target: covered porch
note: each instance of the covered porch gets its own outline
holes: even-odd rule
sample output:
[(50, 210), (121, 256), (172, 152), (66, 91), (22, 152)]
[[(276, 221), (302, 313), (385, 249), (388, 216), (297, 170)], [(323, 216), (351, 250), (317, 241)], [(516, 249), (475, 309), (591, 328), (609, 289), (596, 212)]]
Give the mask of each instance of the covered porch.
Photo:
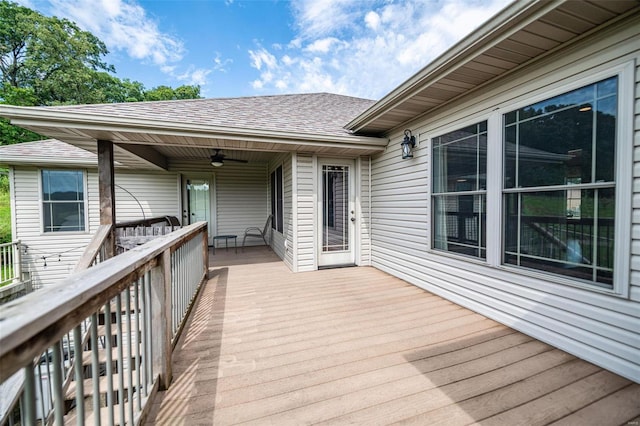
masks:
[(209, 277), (199, 295), (173, 355), (173, 381), (168, 390), (158, 393), (152, 402), (146, 424), (278, 424), (388, 424), (392, 423), (427, 424), (586, 424), (609, 425), (636, 424), (640, 418), (640, 385), (575, 357), (371, 267), (359, 267), (292, 273), (278, 257), (265, 247), (252, 247), (236, 254), (233, 249), (209, 252)]

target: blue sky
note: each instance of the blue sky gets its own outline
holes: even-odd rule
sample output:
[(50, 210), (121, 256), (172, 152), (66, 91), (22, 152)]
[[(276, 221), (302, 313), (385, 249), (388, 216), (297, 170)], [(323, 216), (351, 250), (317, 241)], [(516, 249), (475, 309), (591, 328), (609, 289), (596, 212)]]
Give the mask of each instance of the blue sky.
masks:
[(163, 85), (199, 84), (203, 97), (231, 97), (291, 93), (328, 92), (374, 99), (379, 99), (507, 5), (509, 0), (254, 0), (18, 0), (24, 5), (45, 14), (68, 18), (104, 41), (110, 52), (106, 61), (116, 66), (117, 77), (140, 81), (148, 88)]

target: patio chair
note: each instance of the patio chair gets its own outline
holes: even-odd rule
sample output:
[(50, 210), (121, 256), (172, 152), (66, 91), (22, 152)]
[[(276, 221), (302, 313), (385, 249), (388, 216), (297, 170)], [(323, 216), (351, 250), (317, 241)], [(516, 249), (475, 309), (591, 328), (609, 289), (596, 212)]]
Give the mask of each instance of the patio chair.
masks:
[(263, 229), (256, 227), (249, 227), (245, 229), (242, 243), (242, 247), (244, 250), (245, 242), (247, 237), (261, 238), (265, 243), (265, 245), (269, 246), (266, 237), (268, 231), (269, 231), (272, 218), (272, 215), (269, 215), (267, 219)]

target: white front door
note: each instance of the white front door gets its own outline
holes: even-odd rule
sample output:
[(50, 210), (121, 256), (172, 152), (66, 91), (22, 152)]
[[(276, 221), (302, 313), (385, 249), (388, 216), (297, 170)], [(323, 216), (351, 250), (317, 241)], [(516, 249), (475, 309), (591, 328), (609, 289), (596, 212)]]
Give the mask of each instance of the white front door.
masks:
[(208, 223), (208, 230), (210, 242), (213, 235), (213, 231), (211, 217), (211, 192), (212, 190), (211, 179), (207, 177), (199, 177), (185, 176), (183, 182), (183, 225), (193, 224), (197, 222), (204, 221)]
[(355, 177), (353, 161), (337, 160), (319, 160), (318, 165), (318, 243), (318, 263), (319, 267), (350, 265), (355, 263), (354, 239), (356, 218), (355, 213), (355, 200), (354, 187)]

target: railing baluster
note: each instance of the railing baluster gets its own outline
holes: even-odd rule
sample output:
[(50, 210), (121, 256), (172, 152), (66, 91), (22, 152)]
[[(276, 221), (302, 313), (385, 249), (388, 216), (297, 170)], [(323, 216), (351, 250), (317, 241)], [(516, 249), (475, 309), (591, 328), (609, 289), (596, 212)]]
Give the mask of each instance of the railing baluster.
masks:
[(98, 331), (98, 313), (93, 313), (91, 319), (90, 331), (91, 337), (90, 336), (91, 348), (91, 366), (92, 376), (93, 394), (92, 398), (93, 406), (94, 424), (100, 426), (100, 406), (99, 365)]
[(140, 328), (142, 331), (141, 359), (142, 363), (142, 381), (144, 396), (147, 396), (148, 368), (148, 339), (149, 341), (148, 331), (147, 314), (148, 304), (146, 296), (146, 289), (147, 273), (140, 279), (141, 313), (141, 324)]
[(75, 327), (73, 333), (73, 341), (75, 364), (75, 380), (76, 404), (77, 426), (84, 426), (84, 381), (83, 367), (82, 350), (82, 328), (81, 325)]
[(147, 372), (147, 379), (145, 383), (147, 387), (144, 394), (148, 396), (149, 388), (154, 379), (153, 368), (153, 338), (152, 311), (151, 286), (151, 273), (150, 271), (145, 274), (145, 313), (147, 336), (148, 336), (147, 343), (147, 354), (146, 358)]
[(24, 419), (26, 425), (36, 425), (36, 407), (35, 402), (36, 398), (35, 385), (35, 377), (33, 365), (29, 364), (24, 369), (25, 374), (24, 391), (21, 404), (24, 410)]
[(62, 348), (61, 341), (57, 341), (53, 347), (53, 367), (54, 365), (53, 374), (53, 394), (54, 414), (55, 424), (60, 426), (63, 424), (64, 406), (62, 387), (62, 378), (64, 365), (64, 361), (62, 356)]
[(134, 420), (134, 404), (133, 400), (134, 398), (133, 394), (134, 390), (133, 371), (133, 365), (134, 361), (133, 356), (133, 335), (132, 322), (131, 299), (131, 294), (130, 287), (125, 288), (125, 306), (127, 314), (127, 336), (128, 341), (127, 356), (128, 389), (128, 396), (129, 418), (130, 423), (133, 424)]
[(140, 396), (141, 388), (141, 347), (142, 345), (140, 341), (144, 339), (143, 331), (140, 325), (141, 322), (140, 317), (141, 314), (140, 309), (140, 297), (139, 293), (140, 279), (135, 282), (134, 291), (136, 327), (135, 325), (136, 334), (136, 358), (135, 356), (136, 363), (136, 385), (135, 389), (136, 391), (137, 407), (140, 411), (142, 407), (141, 402), (141, 394)]
[(111, 301), (109, 300), (104, 306), (105, 353), (106, 357), (106, 366), (105, 370), (106, 374), (107, 389), (106, 402), (107, 406), (108, 422), (109, 425), (114, 425), (113, 390), (113, 367), (112, 346), (111, 315)]
[(116, 295), (116, 317), (117, 339), (116, 343), (117, 345), (117, 360), (118, 382), (118, 393), (119, 417), (120, 425), (126, 424), (125, 417), (124, 383), (124, 370), (123, 339), (122, 307), (121, 294)]

